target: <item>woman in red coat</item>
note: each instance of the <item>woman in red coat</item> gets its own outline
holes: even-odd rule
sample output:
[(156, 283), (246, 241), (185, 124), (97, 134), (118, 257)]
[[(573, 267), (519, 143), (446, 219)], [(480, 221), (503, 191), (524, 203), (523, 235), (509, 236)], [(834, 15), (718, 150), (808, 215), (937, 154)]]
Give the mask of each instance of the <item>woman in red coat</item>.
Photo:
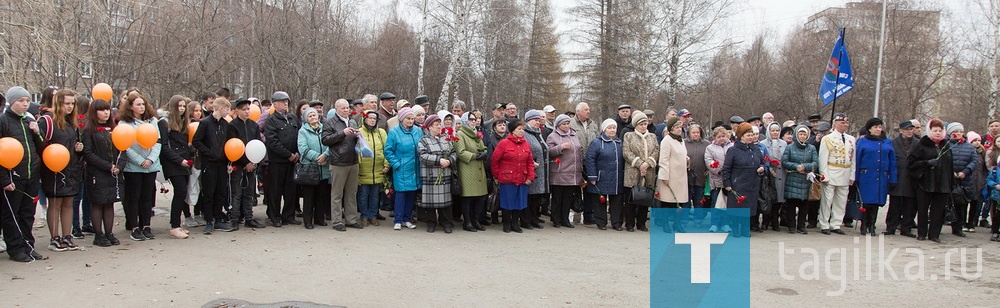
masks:
[(530, 147), (524, 136), (525, 122), (518, 119), (512, 126), (511, 135), (499, 142), (495, 149), (491, 158), (491, 170), (499, 185), (499, 205), (503, 212), (503, 231), (507, 233), (513, 231), (521, 234), (522, 230), (516, 219), (521, 216), (520, 211), (527, 207), (528, 187), (535, 178), (534, 163)]

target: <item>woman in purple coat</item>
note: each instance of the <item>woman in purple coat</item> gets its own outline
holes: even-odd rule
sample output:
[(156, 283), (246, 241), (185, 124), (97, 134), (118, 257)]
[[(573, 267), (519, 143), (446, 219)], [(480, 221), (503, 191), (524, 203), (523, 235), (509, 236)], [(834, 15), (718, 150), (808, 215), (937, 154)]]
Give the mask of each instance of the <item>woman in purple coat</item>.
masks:
[(861, 231), (862, 235), (875, 235), (875, 228), (879, 207), (884, 206), (889, 192), (897, 183), (897, 170), (895, 153), (891, 139), (887, 138), (883, 130), (883, 121), (878, 118), (871, 118), (866, 124), (862, 132), (864, 136), (857, 141), (856, 160), (857, 164), (856, 173), (856, 180), (860, 199), (863, 205)]

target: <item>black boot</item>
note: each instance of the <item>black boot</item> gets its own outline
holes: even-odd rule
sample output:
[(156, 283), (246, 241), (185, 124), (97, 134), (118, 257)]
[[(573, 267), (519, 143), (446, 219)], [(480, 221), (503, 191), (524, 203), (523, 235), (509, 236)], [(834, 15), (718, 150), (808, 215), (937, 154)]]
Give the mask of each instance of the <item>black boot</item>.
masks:
[(511, 220), (511, 230), (514, 232), (518, 233), (522, 233), (523, 232), (522, 227), (523, 222), (520, 222), (521, 215), (522, 217), (521, 211), (509, 211), (511, 212), (510, 216)]
[[(512, 220), (511, 215), (509, 210), (502, 210), (503, 220), (503, 232), (506, 233), (510, 233), (512, 229)], [(496, 219), (496, 217), (493, 218)]]
[(478, 231), (474, 225), (474, 222), (478, 222), (478, 219), (475, 219), (472, 213), (470, 205), (465, 202), (461, 202), (461, 211), (463, 218), (463, 230), (467, 231), (474, 232)]
[(731, 229), (730, 234), (732, 236), (736, 238), (738, 238), (743, 236), (743, 232), (741, 229), (740, 222), (738, 218), (736, 217), (729, 217), (729, 224)]
[[(470, 210), (471, 214), (470, 218), (472, 222), (473, 227), (479, 231), (485, 231), (486, 229), (478, 218), (483, 216), (485, 209), (485, 204), (475, 204), (471, 205)], [(481, 222), (486, 222), (488, 226), (488, 223), (485, 219)]]

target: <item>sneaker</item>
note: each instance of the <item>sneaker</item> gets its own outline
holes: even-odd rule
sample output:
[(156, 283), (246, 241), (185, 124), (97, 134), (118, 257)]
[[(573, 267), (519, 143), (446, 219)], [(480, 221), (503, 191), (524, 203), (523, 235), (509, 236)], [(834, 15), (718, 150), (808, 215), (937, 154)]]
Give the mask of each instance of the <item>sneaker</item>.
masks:
[(199, 216), (195, 216), (194, 219), (197, 224), (197, 226), (205, 226), (206, 224), (206, 222), (203, 217)]
[(709, 228), (708, 232), (713, 233), (717, 232), (718, 230), (717, 226), (713, 225)]
[(130, 234), (130, 238), (134, 241), (143, 241), (147, 239), (139, 228), (135, 228)]
[(2, 253), (6, 251), (6, 246), (5, 242), (1, 241), (0, 242), (0, 253)]
[(411, 222), (405, 222), (405, 226), (410, 229), (415, 229), (417, 226)]
[(990, 228), (990, 223), (985, 219), (981, 219), (979, 223), (979, 227), (984, 228)]
[(188, 238), (188, 234), (184, 232), (179, 228), (173, 228), (168, 232), (171, 237), (179, 239), (183, 239)]
[(82, 231), (78, 228), (73, 228), (71, 234), (72, 238), (77, 239), (83, 239), (84, 237), (84, 235)]
[(152, 232), (150, 227), (144, 227), (141, 232), (145, 238), (151, 240), (156, 238)]
[(191, 217), (187, 217), (189, 218), (185, 218), (184, 221), (183, 226), (186, 227), (195, 227), (199, 226), (199, 225), (198, 221), (195, 218)]
[(96, 234), (96, 232), (92, 225), (88, 224), (82, 226), (81, 231), (84, 233)]
[(119, 245), (120, 245), (120, 241), (111, 233), (109, 233), (105, 235), (105, 236), (112, 246)]
[(40, 228), (44, 227), (45, 221), (44, 223), (44, 219), (35, 219), (35, 220), (32, 226), (34, 228)]
[(732, 229), (727, 225), (723, 225), (722, 230), (724, 232), (728, 233), (732, 231)]
[(50, 241), (50, 245), (48, 247), (49, 250), (58, 252), (62, 252), (68, 250), (68, 247), (62, 242), (61, 238), (57, 237), (52, 237)]
[(32, 249), (29, 254), (29, 256), (35, 260), (46, 260), (49, 258), (46, 256), (44, 256), (39, 253), (33, 249)]
[(220, 221), (216, 221), (214, 224), (214, 229), (220, 231), (225, 232), (229, 232), (234, 231), (232, 227), (224, 222)]
[(35, 260), (34, 258), (27, 254), (21, 253), (18, 254), (12, 255), (9, 258), (9, 259), (17, 262), (21, 262), (26, 263), (31, 262)]
[(235, 220), (231, 222), (230, 227), (231, 231), (235, 231), (239, 230), (240, 227), (239, 226), (240, 224), (238, 220)]
[(396, 230), (401, 230), (402, 226), (401, 224), (397, 223), (395, 225), (394, 223), (393, 229)]
[(967, 228), (969, 229), (965, 232), (973, 233), (977, 232), (976, 231), (974, 227), (970, 228)]
[(79, 246), (78, 246), (72, 241), (73, 239), (72, 235), (67, 235), (62, 238), (62, 241), (66, 246), (69, 250), (79, 250)]
[(369, 222), (370, 225), (375, 226), (379, 226), (380, 224), (377, 219), (370, 219)]
[(966, 227), (963, 227), (962, 230), (964, 232), (969, 232), (970, 228)]
[(203, 233), (203, 234), (207, 235), (211, 235), (213, 233), (214, 229), (214, 224), (207, 224), (206, 222), (205, 227)]
[(104, 234), (95, 234), (94, 238), (93, 245), (101, 247), (109, 247), (113, 245), (111, 243)]

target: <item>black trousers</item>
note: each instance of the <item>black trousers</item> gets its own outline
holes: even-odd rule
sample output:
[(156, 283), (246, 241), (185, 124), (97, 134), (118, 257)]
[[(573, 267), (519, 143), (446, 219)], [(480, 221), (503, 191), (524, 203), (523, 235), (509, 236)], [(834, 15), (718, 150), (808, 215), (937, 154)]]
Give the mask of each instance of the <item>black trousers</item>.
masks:
[(808, 201), (797, 199), (787, 199), (782, 208), (785, 216), (784, 220), (789, 228), (804, 229), (806, 226), (808, 211)]
[(222, 211), (228, 205), (229, 189), (229, 180), (227, 171), (228, 165), (224, 163), (214, 163), (204, 162), (201, 178), (202, 193), (203, 199), (202, 213), (206, 223), (212, 223), (217, 220), (222, 222), (229, 217)]
[(328, 180), (321, 180), (319, 184), (315, 185), (302, 185), (301, 187), (303, 198), (303, 221), (306, 223), (323, 223), (330, 207), (329, 207), (331, 195), (331, 185)]
[[(269, 168), (270, 176), (270, 182), (269, 199), (267, 213), (270, 220), (290, 221), (294, 219), (295, 215), (295, 210), (299, 207), (297, 186), (294, 182), (294, 164), (288, 163), (277, 163), (271, 162)], [(282, 207), (282, 201), (284, 201), (284, 207)]]
[(9, 191), (3, 190), (3, 204), (0, 204), (0, 229), (2, 229), (3, 239), (7, 247), (7, 255), (14, 256), (21, 253), (28, 254), (34, 249), (35, 241), (31, 229), (34, 222), (34, 216), (36, 212), (36, 206), (33, 200), (34, 196), (39, 192), (40, 186), (40, 181), (37, 180), (33, 181), (14, 181), (15, 191)]
[(190, 176), (188, 175), (179, 175), (170, 177), (169, 180), (173, 188), (174, 194), (171, 202), (170, 215), (170, 222), (171, 228), (177, 228), (181, 227), (181, 215), (189, 210), (189, 207), (185, 200), (188, 194), (188, 184)]
[(904, 233), (910, 233), (916, 225), (913, 221), (916, 215), (916, 206), (913, 197), (890, 196), (890, 202), (885, 222), (886, 222), (886, 231), (889, 232), (895, 233), (897, 229)]
[(552, 197), (551, 200), (550, 217), (553, 224), (561, 225), (570, 224), (568, 217), (572, 203), (576, 200), (580, 200), (580, 187), (575, 185), (573, 186), (551, 186)]
[(969, 207), (969, 203), (967, 202), (962, 203), (958, 202), (954, 202), (954, 208), (956, 216), (955, 215), (956, 220), (950, 224), (953, 232), (961, 232), (965, 225), (965, 221)]
[(598, 194), (586, 193), (586, 191), (583, 195), (583, 202), (582, 206), (583, 210), (583, 217), (585, 222), (594, 222), (595, 216), (594, 209), (595, 205), (599, 203), (600, 196)]
[(932, 193), (918, 190), (916, 199), (917, 203), (917, 214), (918, 236), (923, 237), (927, 237), (932, 239), (939, 238), (943, 224), (944, 212), (950, 197), (948, 193)]
[(459, 199), (461, 203), (461, 208), (463, 219), (464, 226), (473, 226), (478, 224), (480, 218), (485, 211), (487, 196), (477, 196), (475, 197), (462, 197)]
[(820, 204), (820, 200), (808, 200), (806, 202), (808, 209), (807, 221), (809, 225), (813, 226), (817, 225), (818, 221), (818, 217)]
[(124, 172), (125, 188), (123, 205), (126, 221), (126, 229), (131, 231), (136, 228), (146, 227), (150, 226), (150, 221), (155, 201), (156, 185), (155, 187), (156, 173), (140, 173)]
[(533, 225), (540, 224), (541, 220), (540, 215), (542, 204), (546, 202), (550, 194), (529, 194), (528, 199), (528, 203), (527, 208), (521, 211), (523, 220), (522, 223), (527, 223)]
[(978, 224), (983, 202), (982, 200), (972, 200), (968, 208), (968, 215), (965, 226), (967, 228), (975, 228)]
[(611, 216), (610, 220), (612, 227), (619, 227), (623, 225), (623, 219), (624, 195), (607, 195), (607, 204), (600, 204), (600, 195), (594, 194), (593, 195), (591, 207), (594, 213), (593, 218), (595, 223), (599, 226), (608, 226), (608, 213), (610, 209)]
[(990, 199), (986, 202), (986, 206), (990, 207), (991, 229), (991, 234), (995, 234), (1000, 233), (1000, 215), (998, 215), (998, 208), (997, 210), (998, 203)]
[(228, 201), (229, 208), (227, 208), (230, 220), (239, 222), (253, 219), (253, 208), (256, 204), (256, 196), (257, 192), (256, 183), (256, 176), (251, 172), (247, 172), (241, 168), (229, 174), (229, 196)]
[(452, 216), (452, 206), (448, 206), (441, 208), (421, 208), (420, 212), (423, 216), (422, 220), (431, 226), (440, 225), (444, 227), (453, 227)]

